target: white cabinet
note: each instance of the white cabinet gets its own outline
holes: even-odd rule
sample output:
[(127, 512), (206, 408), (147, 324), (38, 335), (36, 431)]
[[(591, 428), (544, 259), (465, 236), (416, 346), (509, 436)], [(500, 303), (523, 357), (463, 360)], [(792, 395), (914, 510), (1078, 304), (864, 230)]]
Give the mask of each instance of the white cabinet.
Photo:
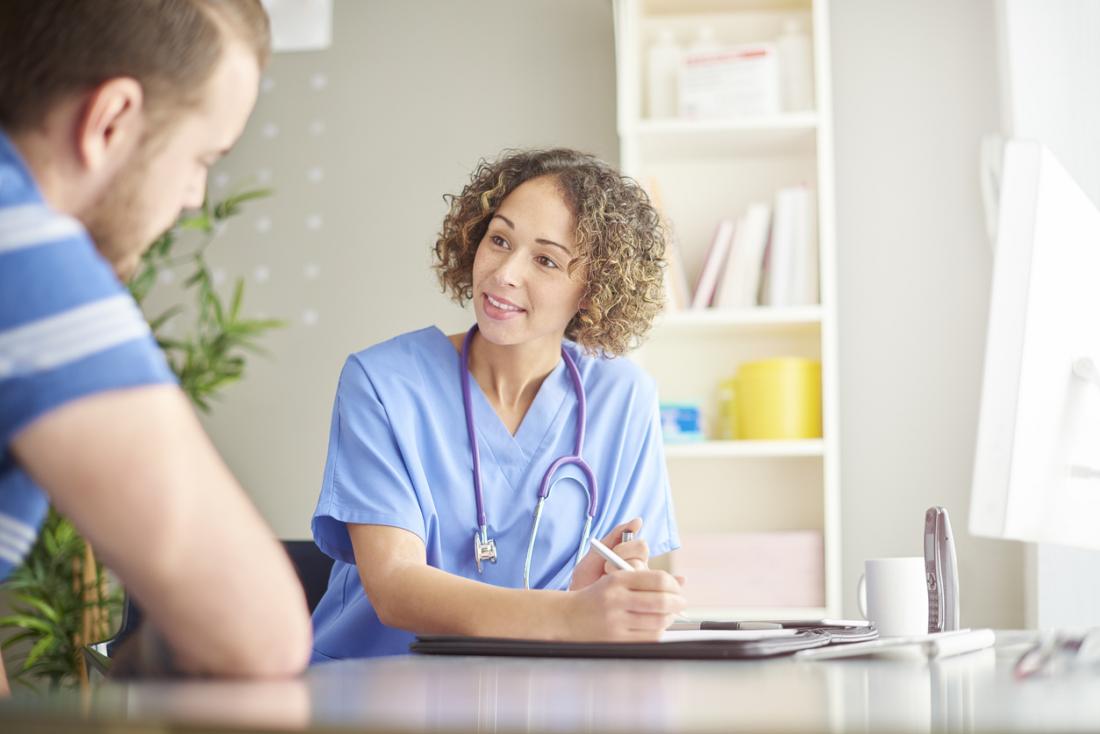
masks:
[[(691, 613), (734, 618), (811, 618), (840, 615), (840, 567), (834, 203), (827, 5), (821, 0), (615, 0), (619, 127), (622, 169), (656, 194), (676, 241), (689, 282), (695, 284), (719, 219), (739, 216), (753, 201), (774, 203), (779, 188), (808, 185), (816, 204), (820, 303), (793, 307), (684, 310), (663, 314), (646, 344), (633, 355), (658, 381), (663, 401), (697, 403), (711, 419), (717, 412), (718, 386), (744, 362), (780, 356), (802, 357), (821, 361), (822, 437), (780, 441), (717, 440), (712, 419), (707, 441), (665, 447), (686, 561), (694, 543), (727, 555), (703, 569), (697, 553), (686, 569), (688, 598), (704, 600)], [(764, 43), (780, 49), (779, 36), (797, 26), (804, 30), (812, 43), (814, 108), (694, 119), (647, 117), (648, 47), (671, 34), (683, 48), (704, 35), (728, 50)], [(761, 604), (755, 590), (721, 586), (726, 578), (764, 577), (773, 572), (820, 585), (798, 604)], [(716, 596), (730, 600), (728, 604), (715, 604)], [(820, 537), (816, 547), (806, 537)], [(695, 567), (702, 578), (690, 578)]]

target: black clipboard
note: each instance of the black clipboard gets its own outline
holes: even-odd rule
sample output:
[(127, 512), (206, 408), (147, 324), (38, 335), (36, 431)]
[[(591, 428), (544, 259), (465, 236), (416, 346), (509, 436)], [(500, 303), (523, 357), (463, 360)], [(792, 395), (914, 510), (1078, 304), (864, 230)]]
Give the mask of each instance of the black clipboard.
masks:
[(756, 659), (778, 656), (830, 644), (830, 636), (811, 629), (800, 629), (794, 635), (746, 640), (688, 640), (680, 642), (595, 642), (591, 643), (476, 637), (432, 635), (419, 635), (409, 648), (411, 652), (421, 654), (451, 655), (578, 658), (685, 659)]

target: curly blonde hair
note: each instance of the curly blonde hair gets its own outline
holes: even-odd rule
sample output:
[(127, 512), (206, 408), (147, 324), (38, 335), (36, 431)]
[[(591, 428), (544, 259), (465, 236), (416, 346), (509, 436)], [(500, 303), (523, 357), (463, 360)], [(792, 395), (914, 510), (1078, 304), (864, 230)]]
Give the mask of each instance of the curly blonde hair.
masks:
[(434, 247), (434, 265), (442, 290), (461, 306), (473, 298), (472, 272), (476, 251), (496, 210), (508, 195), (526, 181), (545, 176), (554, 177), (574, 219), (577, 255), (567, 268), (570, 275), (584, 265), (587, 275), (581, 310), (571, 320), (564, 333), (587, 352), (612, 357), (622, 355), (641, 342), (664, 303), (663, 280), (665, 233), (660, 217), (644, 190), (634, 181), (593, 156), (568, 149), (506, 151), (494, 162), (482, 160), (459, 195), (445, 195), (450, 207)]

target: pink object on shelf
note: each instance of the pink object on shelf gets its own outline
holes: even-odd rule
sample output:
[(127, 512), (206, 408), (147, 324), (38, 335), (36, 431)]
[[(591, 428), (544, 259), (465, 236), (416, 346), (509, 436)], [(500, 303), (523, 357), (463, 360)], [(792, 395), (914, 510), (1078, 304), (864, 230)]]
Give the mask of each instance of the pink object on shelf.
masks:
[(820, 530), (746, 533), (685, 533), (681, 538), (682, 548), (674, 552), (671, 563), (673, 572), (686, 578), (684, 590), (690, 607), (824, 607), (823, 537)]

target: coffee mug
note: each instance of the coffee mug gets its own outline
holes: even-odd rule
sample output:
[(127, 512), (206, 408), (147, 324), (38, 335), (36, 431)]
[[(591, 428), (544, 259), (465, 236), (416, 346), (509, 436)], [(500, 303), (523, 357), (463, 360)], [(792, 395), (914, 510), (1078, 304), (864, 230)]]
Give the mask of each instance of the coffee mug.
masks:
[(898, 557), (865, 560), (865, 573), (861, 576), (857, 590), (860, 612), (867, 619), (875, 623), (881, 637), (917, 635), (928, 634), (928, 598), (925, 577), (925, 562), (923, 557)]

